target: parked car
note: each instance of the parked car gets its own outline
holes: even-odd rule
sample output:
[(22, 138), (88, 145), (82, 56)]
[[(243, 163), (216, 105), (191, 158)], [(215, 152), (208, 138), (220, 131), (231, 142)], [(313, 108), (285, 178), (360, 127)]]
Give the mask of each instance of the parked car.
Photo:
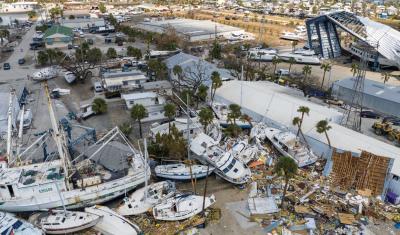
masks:
[(376, 112), (372, 110), (362, 110), (360, 116), (364, 118), (368, 118), (379, 119), (380, 117), (380, 115)]
[(14, 48), (10, 47), (5, 47), (1, 49), (2, 54), (3, 53), (7, 53), (15, 51), (14, 50)]
[(72, 44), (68, 44), (67, 49), (68, 47), (68, 51), (69, 50), (73, 49), (73, 45)]
[(335, 98), (331, 99), (326, 99), (323, 101), (327, 104), (341, 106), (345, 103), (341, 100), (336, 99), (338, 98)]
[(26, 60), (23, 58), (22, 58), (18, 60), (18, 64), (21, 65), (25, 64)]
[(10, 64), (8, 63), (4, 63), (3, 65), (3, 69), (6, 70), (10, 70), (11, 68)]
[(382, 121), (383, 122), (389, 122), (393, 124), (393, 125), (400, 126), (400, 119), (399, 117), (389, 116), (388, 117), (384, 117)]

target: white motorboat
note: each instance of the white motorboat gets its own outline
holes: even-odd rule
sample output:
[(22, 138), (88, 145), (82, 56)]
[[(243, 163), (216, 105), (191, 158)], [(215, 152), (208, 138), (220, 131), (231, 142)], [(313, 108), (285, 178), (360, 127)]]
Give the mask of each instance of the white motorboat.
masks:
[(219, 123), (218, 120), (214, 119), (214, 121), (209, 125), (208, 125), (205, 133), (215, 140), (216, 142), (220, 142), (222, 138), (223, 134), (223, 132)]
[(8, 213), (2, 212), (0, 212), (0, 234), (9, 235), (44, 235), (44, 232), (40, 229), (35, 227), (30, 223), (21, 219), (16, 218), (14, 215)]
[[(230, 107), (226, 105), (221, 103), (215, 102), (214, 101), (211, 105), (211, 107), (215, 114), (219, 122), (222, 127), (227, 127), (230, 123), (228, 120), (229, 108)], [(244, 120), (236, 120), (236, 124), (243, 129), (250, 129), (251, 127), (250, 123)]]
[(300, 34), (295, 32), (283, 32), (280, 37), (282, 39), (293, 41), (300, 41), (305, 40), (305, 36), (304, 34)]
[(45, 231), (46, 234), (62, 234), (73, 233), (93, 227), (101, 218), (101, 216), (89, 213), (76, 211), (70, 211), (57, 210), (53, 211), (45, 212), (40, 212), (32, 215), (29, 219), (30, 222)]
[(282, 131), (278, 129), (274, 128), (267, 128), (266, 133), (266, 138), (271, 141), (271, 142), (278, 151), (285, 156), (292, 158), (296, 162), (299, 167), (303, 167), (314, 163), (318, 160), (318, 156), (317, 156), (303, 144), (302, 144), (297, 136), (291, 132), (287, 131)]
[(280, 53), (278, 56), (284, 61), (290, 61), (291, 57), (292, 58), (297, 62), (295, 63), (308, 64), (317, 65), (321, 64), (321, 60), (320, 59), (315, 53), (313, 50), (297, 49), (298, 50), (288, 52)]
[(123, 200), (117, 209), (118, 213), (124, 216), (129, 215), (135, 215), (139, 214), (144, 213), (150, 209), (155, 205), (160, 203), (164, 200), (174, 196), (176, 192), (175, 183), (171, 181), (161, 181), (163, 182), (158, 182), (142, 188), (137, 190), (128, 197), (123, 199)]
[(252, 34), (246, 33), (231, 33), (225, 36), (225, 37), (229, 42), (233, 42), (249, 40), (254, 40), (254, 36)]
[(190, 142), (190, 150), (194, 153), (194, 157), (204, 164), (209, 164), (215, 168), (214, 172), (224, 179), (234, 184), (242, 184), (247, 183), (251, 176), (251, 171), (246, 165), (241, 162), (237, 160), (232, 152), (223, 150), (212, 138), (205, 134), (201, 133)]
[(278, 51), (278, 50), (271, 48), (268, 48), (264, 49), (250, 49), (248, 53), (248, 58), (255, 61), (264, 61), (269, 62), (267, 61), (272, 61), (274, 57), (277, 57)]
[(76, 78), (75, 74), (69, 71), (65, 71), (67, 72), (64, 72), (64, 78), (66, 82), (70, 84), (74, 82), (76, 79)]
[(104, 235), (134, 235), (141, 234), (141, 231), (139, 227), (121, 215), (115, 212), (106, 206), (102, 206), (96, 205), (96, 206), (85, 208), (85, 212), (91, 213), (101, 217), (99, 221), (94, 227), (94, 229), (100, 232)]
[(215, 196), (211, 195), (210, 197), (206, 197), (194, 195), (186, 194), (182, 194), (171, 198), (158, 205), (153, 208), (153, 214), (154, 218), (158, 220), (171, 221), (175, 221), (187, 219), (203, 211), (203, 202), (204, 200), (204, 209), (209, 207), (215, 203)]
[[(191, 165), (179, 163), (180, 164), (177, 164), (159, 165), (155, 167), (155, 173), (157, 177), (174, 180), (183, 180), (198, 179), (203, 178), (207, 176), (207, 169), (208, 167), (204, 165)], [(208, 170), (208, 175), (209, 175), (214, 171), (214, 167), (210, 166)]]
[(250, 135), (249, 134), (250, 139), (258, 138), (261, 142), (262, 141), (266, 138), (266, 131), (268, 128), (269, 127), (265, 124), (261, 122), (256, 124), (251, 128)]
[(250, 162), (254, 160), (257, 160), (260, 155), (262, 155), (266, 156), (267, 154), (264, 150), (260, 150), (258, 146), (248, 146), (243, 150), (236, 156), (238, 160), (244, 163), (244, 164), (248, 164)]
[(46, 67), (48, 68), (44, 68), (34, 73), (32, 79), (35, 81), (42, 81), (52, 79), (57, 77), (58, 76), (58, 72), (56, 68), (52, 67)]

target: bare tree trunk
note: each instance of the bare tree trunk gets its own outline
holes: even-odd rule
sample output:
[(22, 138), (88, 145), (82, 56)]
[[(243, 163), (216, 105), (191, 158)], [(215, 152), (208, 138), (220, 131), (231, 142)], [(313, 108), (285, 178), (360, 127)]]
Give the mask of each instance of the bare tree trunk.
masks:
[(282, 197), (281, 205), (281, 209), (283, 209), (285, 199), (287, 191), (287, 190), (289, 179), (288, 180), (285, 176), (285, 182), (284, 189)]

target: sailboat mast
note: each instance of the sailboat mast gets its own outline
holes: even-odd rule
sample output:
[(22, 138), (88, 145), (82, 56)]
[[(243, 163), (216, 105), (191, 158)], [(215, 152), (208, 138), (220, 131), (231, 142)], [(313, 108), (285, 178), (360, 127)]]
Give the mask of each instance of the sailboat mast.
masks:
[(60, 192), (59, 187), (56, 181), (54, 182), (57, 190), (57, 192), (59, 196), (62, 203), (63, 208), (65, 216), (67, 213), (64, 200)]
[(63, 142), (62, 137), (59, 130), (58, 125), (52, 105), (51, 99), (49, 93), (48, 85), (45, 81), (44, 86), (47, 100), (50, 118), (53, 130), (55, 136), (54, 136), (57, 147), (58, 152), (63, 165), (66, 183), (67, 188), (69, 188), (68, 178), (68, 172), (67, 163), (69, 166), (69, 159), (67, 159), (65, 152), (63, 148)]
[(25, 106), (23, 106), (21, 110), (20, 121), (19, 126), (18, 141), (17, 152), (17, 156), (19, 155), (22, 145), (22, 139), (23, 129), (24, 113)]
[(8, 118), (7, 137), (7, 158), (8, 162), (11, 162), (12, 154), (11, 148), (12, 144), (12, 133), (13, 115), (13, 104), (15, 93), (15, 91), (11, 89), (10, 94), (9, 105), (8, 114)]
[(190, 118), (189, 101), (189, 94), (187, 94), (186, 106), (187, 110), (187, 152), (188, 160), (190, 160), (191, 159), (190, 154), (190, 131), (189, 126)]
[(147, 177), (148, 157), (147, 144), (147, 140), (146, 138), (142, 139), (144, 140), (144, 155), (145, 165), (144, 163), (145, 169), (144, 171), (145, 175), (145, 189), (144, 193), (145, 201), (147, 200), (147, 196), (148, 196), (147, 192), (148, 184)]

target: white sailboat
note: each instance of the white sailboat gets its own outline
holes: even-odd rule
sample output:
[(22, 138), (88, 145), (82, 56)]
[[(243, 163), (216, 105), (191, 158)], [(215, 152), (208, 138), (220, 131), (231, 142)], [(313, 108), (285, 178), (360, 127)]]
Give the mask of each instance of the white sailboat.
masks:
[(177, 164), (159, 165), (155, 167), (155, 173), (157, 177), (174, 180), (183, 180), (198, 179), (203, 178), (212, 173), (214, 169), (215, 168), (211, 167), (207, 170), (207, 166), (201, 165), (191, 165), (179, 163)]
[(41, 228), (48, 234), (61, 234), (74, 233), (86, 229), (93, 227), (102, 217), (97, 215), (88, 213), (76, 211), (66, 211), (54, 210), (56, 211), (41, 212), (34, 214), (29, 218), (30, 222), (37, 226)]
[(85, 208), (85, 212), (101, 216), (101, 218), (98, 223), (94, 227), (94, 229), (100, 232), (104, 235), (136, 235), (142, 233), (139, 227), (121, 215), (117, 213), (105, 206), (97, 206), (99, 205), (91, 207)]
[(216, 142), (210, 137), (204, 134), (200, 134), (190, 142), (190, 149), (195, 155), (196, 159), (198, 159), (201, 163), (215, 167), (214, 172), (224, 179), (234, 184), (242, 184), (247, 183), (251, 176), (251, 172), (249, 168), (244, 164), (235, 158), (234, 154), (230, 151), (226, 151), (219, 147), (217, 142)]
[(0, 234), (8, 235), (12, 234), (17, 235), (44, 235), (44, 232), (40, 229), (35, 227), (30, 223), (21, 219), (16, 218), (14, 215), (8, 213), (2, 212), (0, 212)]
[[(150, 168), (145, 169), (149, 174), (145, 174), (144, 160), (141, 154), (134, 149), (117, 127), (113, 129), (93, 145), (87, 148), (85, 152), (71, 160), (67, 148), (63, 129), (59, 128), (52, 106), (47, 84), (45, 88), (53, 131), (48, 131), (18, 156), (8, 155), (8, 168), (0, 170), (0, 210), (4, 211), (17, 212), (33, 211), (60, 207), (64, 204), (66, 208), (79, 208), (105, 202), (124, 194), (125, 191), (129, 191), (141, 184), (150, 177)], [(33, 148), (41, 145), (50, 135), (54, 138), (57, 148), (58, 155), (52, 156), (50, 160), (39, 163), (12, 167), (17, 159), (24, 159), (23, 156)], [(61, 195), (59, 197), (58, 188)]]
[(318, 160), (318, 156), (316, 155), (303, 144), (302, 144), (297, 136), (291, 132), (287, 131), (282, 131), (278, 129), (274, 128), (266, 128), (266, 138), (271, 141), (271, 142), (278, 151), (285, 156), (290, 157), (296, 162), (299, 167), (303, 167), (314, 163)]
[(162, 201), (171, 197), (176, 193), (175, 183), (171, 181), (161, 181), (142, 188), (137, 190), (128, 197), (123, 200), (117, 209), (118, 213), (124, 216), (131, 215), (136, 215), (144, 213), (150, 209), (155, 205), (162, 202)]
[(204, 202), (204, 210), (210, 206), (215, 203), (215, 196), (211, 195), (210, 197), (206, 197), (188, 194), (181, 194), (169, 199), (158, 205), (153, 208), (153, 214), (154, 218), (158, 220), (171, 221), (175, 221), (187, 219), (203, 211), (203, 200)]

